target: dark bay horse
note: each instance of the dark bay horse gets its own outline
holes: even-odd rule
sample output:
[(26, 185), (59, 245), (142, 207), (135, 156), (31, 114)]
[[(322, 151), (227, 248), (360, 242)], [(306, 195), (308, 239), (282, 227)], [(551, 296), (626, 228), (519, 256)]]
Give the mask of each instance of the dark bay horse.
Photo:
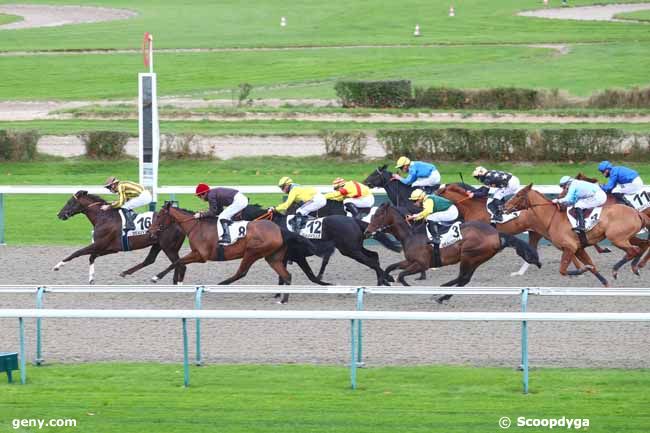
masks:
[[(101, 211), (100, 207), (108, 203), (100, 197), (81, 190), (74, 194), (67, 202), (58, 214), (58, 219), (65, 220), (77, 214), (81, 213), (85, 215), (94, 227), (93, 243), (77, 251), (65, 258), (52, 269), (57, 271), (69, 261), (83, 255), (89, 255), (89, 283), (94, 284), (94, 262), (97, 257), (123, 251), (121, 239), (122, 233), (122, 222), (118, 210)], [(129, 237), (130, 250), (136, 250), (151, 246), (149, 253), (143, 262), (121, 273), (122, 277), (129, 275), (140, 269), (153, 263), (162, 249), (172, 263), (176, 262), (179, 258), (179, 251), (186, 237), (177, 225), (172, 225), (154, 241), (148, 234)], [(180, 265), (175, 270), (173, 280), (174, 284), (182, 284), (186, 269), (184, 265)]]
[[(440, 286), (464, 286), (469, 283), (476, 269), (506, 247), (514, 248), (519, 256), (529, 263), (541, 267), (537, 253), (524, 242), (511, 235), (499, 232), (489, 224), (474, 221), (463, 223), (461, 227), (462, 240), (445, 248), (440, 248), (440, 259), (443, 267), (461, 262), (458, 277)], [(386, 268), (387, 273), (399, 268), (404, 270), (398, 275), (398, 280), (405, 286), (409, 285), (404, 278), (409, 275), (419, 273), (433, 266), (433, 247), (428, 242), (424, 224), (419, 224), (412, 226), (404, 219), (404, 215), (396, 208), (386, 203), (379, 207), (373, 216), (367, 230), (371, 232), (384, 230), (391, 233), (402, 242), (405, 259)], [(440, 303), (452, 297), (451, 295), (444, 295), (436, 300)]]
[[(565, 212), (560, 210), (559, 206), (554, 203), (542, 194), (532, 189), (532, 183), (521, 190), (506, 203), (505, 211), (510, 212), (526, 209), (532, 209), (526, 215), (530, 227), (548, 239), (559, 249), (563, 252), (560, 267), (560, 275), (571, 275), (583, 273), (588, 270), (595, 274), (597, 271), (586, 254), (577, 235), (573, 232), (572, 227)], [(620, 267), (643, 253), (644, 249), (629, 243), (641, 229), (650, 227), (650, 218), (625, 205), (615, 205), (603, 207), (599, 223), (592, 229), (585, 234), (589, 245), (593, 245), (605, 239), (626, 253), (624, 257), (614, 265), (613, 274), (615, 278)], [(588, 267), (569, 273), (567, 269), (569, 264), (576, 255), (584, 263), (588, 263)], [(633, 272), (638, 275), (638, 268), (632, 263)]]
[[(359, 221), (341, 214), (324, 217), (321, 228), (321, 239), (310, 239), (312, 243), (316, 245), (323, 244), (333, 245), (344, 255), (374, 270), (377, 277), (377, 285), (390, 285), (392, 278), (388, 277), (380, 266), (379, 255), (374, 251), (365, 248), (363, 244), (364, 238), (364, 233), (361, 229)], [(242, 216), (249, 220), (253, 220), (266, 216), (281, 227), (286, 227), (286, 216), (275, 212), (267, 215), (267, 211), (261, 208), (255, 209), (249, 206)], [(318, 278), (322, 275), (327, 264), (328, 256), (323, 261)]]
[[(149, 230), (150, 235), (154, 238), (165, 231), (168, 226), (175, 223), (187, 234), (190, 244), (191, 252), (151, 279), (155, 282), (162, 278), (177, 264), (202, 263), (209, 261), (226, 261), (242, 258), (241, 263), (235, 275), (220, 282), (219, 284), (229, 284), (245, 277), (252, 264), (263, 257), (285, 284), (291, 284), (291, 277), (284, 264), (284, 259), (290, 246), (297, 250), (304, 249), (307, 254), (315, 254), (314, 247), (309, 240), (283, 229), (273, 222), (265, 220), (253, 221), (248, 224), (245, 236), (230, 245), (224, 246), (218, 245), (217, 220), (213, 218), (193, 219), (194, 211), (172, 207), (168, 201), (156, 216)], [(321, 284), (326, 284), (316, 279), (303, 256), (301, 261), (296, 257), (297, 262), (312, 281)]]

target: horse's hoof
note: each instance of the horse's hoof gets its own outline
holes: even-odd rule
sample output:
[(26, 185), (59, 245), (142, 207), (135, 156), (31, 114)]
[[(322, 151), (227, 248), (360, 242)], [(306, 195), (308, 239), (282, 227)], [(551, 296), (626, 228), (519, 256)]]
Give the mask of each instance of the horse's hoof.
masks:
[(513, 272), (509, 275), (512, 277), (521, 276), (524, 274), (517, 271), (515, 272)]
[(153, 276), (151, 279), (151, 280), (153, 283), (157, 283), (159, 280), (160, 279), (156, 276)]
[(60, 262), (56, 265), (53, 267), (53, 271), (57, 271), (66, 264), (62, 261)]
[(94, 279), (90, 279), (89, 282), (90, 285), (94, 285), (95, 281)]
[(617, 279), (617, 273), (615, 270), (613, 273), (613, 277), (616, 281)]
[(426, 276), (422, 276), (424, 277), (418, 277), (417, 279), (418, 281), (422, 281), (427, 279)]
[(437, 297), (439, 298), (435, 298), (436, 303), (441, 304), (439, 305), (444, 305), (444, 297)]
[(124, 272), (121, 272), (119, 275), (120, 277), (124, 278), (128, 275)]

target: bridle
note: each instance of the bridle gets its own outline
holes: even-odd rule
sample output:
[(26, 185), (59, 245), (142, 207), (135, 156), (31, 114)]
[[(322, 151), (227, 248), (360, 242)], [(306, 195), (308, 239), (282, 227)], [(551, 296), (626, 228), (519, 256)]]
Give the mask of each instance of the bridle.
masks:
[(540, 219), (539, 215), (536, 213), (535, 208), (542, 206), (546, 206), (553, 205), (554, 207), (554, 212), (550, 219), (548, 224), (545, 229), (545, 232), (548, 236), (549, 230), (552, 224), (556, 214), (558, 213), (560, 208), (558, 204), (553, 202), (536, 204), (531, 204), (527, 193), (525, 196), (524, 208), (523, 206), (520, 210), (526, 209), (530, 209), (533, 214), (534, 214), (536, 218)]

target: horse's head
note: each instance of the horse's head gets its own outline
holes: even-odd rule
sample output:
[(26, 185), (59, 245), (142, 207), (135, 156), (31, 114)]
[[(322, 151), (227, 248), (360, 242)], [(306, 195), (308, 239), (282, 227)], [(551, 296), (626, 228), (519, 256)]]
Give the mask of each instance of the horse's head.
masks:
[(529, 208), (530, 206), (530, 202), (529, 195), (532, 190), (533, 183), (531, 183), (517, 192), (511, 199), (507, 201), (504, 207), (505, 213), (509, 213)]
[(373, 235), (377, 232), (383, 231), (395, 225), (402, 217), (398, 210), (390, 205), (389, 203), (384, 203), (378, 207), (365, 231), (368, 234)]
[(65, 220), (79, 213), (83, 213), (92, 205), (98, 205), (106, 203), (101, 198), (88, 194), (88, 192), (84, 190), (80, 190), (71, 197), (57, 215), (60, 220)]
[(168, 228), (168, 227), (174, 223), (170, 214), (170, 208), (174, 206), (172, 201), (166, 201), (162, 207), (159, 211), (154, 213), (151, 225), (149, 227), (148, 231), (149, 235), (152, 240), (157, 240), (159, 234)]
[(387, 170), (387, 165), (384, 165), (374, 170), (363, 182), (366, 185), (373, 188), (378, 188), (383, 187), (390, 181), (392, 177), (392, 173)]

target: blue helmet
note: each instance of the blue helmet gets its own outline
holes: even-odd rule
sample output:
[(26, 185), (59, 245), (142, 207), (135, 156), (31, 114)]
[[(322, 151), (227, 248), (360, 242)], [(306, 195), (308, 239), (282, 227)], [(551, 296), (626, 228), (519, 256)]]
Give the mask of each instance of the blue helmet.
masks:
[(598, 166), (598, 172), (599, 170), (602, 174), (603, 173), (607, 170), (611, 170), (613, 167), (613, 166), (609, 161), (605, 160), (601, 162), (600, 162)]
[(563, 186), (573, 181), (573, 178), (569, 176), (563, 176), (560, 180), (559, 185), (562, 186)]

